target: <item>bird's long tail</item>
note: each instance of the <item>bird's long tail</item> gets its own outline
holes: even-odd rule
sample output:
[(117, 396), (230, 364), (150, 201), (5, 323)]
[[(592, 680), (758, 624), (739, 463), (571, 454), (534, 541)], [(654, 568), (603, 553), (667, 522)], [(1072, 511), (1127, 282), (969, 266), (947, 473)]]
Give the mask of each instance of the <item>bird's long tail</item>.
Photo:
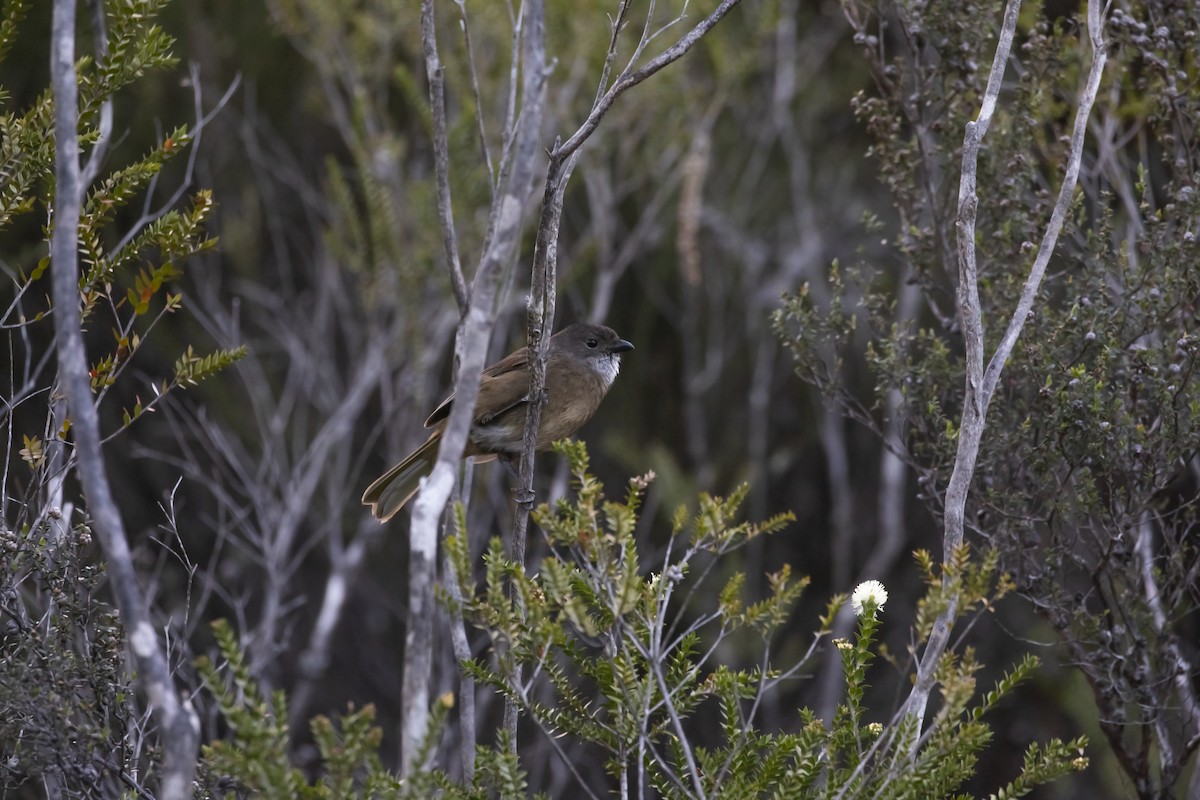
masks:
[(365, 491), (362, 498), (363, 503), (370, 506), (372, 514), (381, 522), (386, 522), (405, 506), (417, 492), (421, 479), (429, 475), (434, 467), (440, 437), (434, 435), (416, 450), (373, 482)]

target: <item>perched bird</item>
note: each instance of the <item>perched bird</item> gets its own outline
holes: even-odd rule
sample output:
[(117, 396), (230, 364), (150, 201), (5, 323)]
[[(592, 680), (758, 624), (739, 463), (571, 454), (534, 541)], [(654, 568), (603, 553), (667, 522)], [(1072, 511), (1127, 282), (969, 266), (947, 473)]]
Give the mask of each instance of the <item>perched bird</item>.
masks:
[[(588, 324), (572, 324), (550, 337), (546, 368), (546, 403), (542, 411), (535, 449), (547, 450), (554, 441), (572, 436), (592, 417), (619, 373), (620, 355), (635, 348), (608, 327)], [(500, 457), (508, 461), (521, 453), (530, 381), (529, 348), (521, 348), (484, 370), (464, 456), (474, 456), (477, 463)], [(425, 427), (433, 429), (427, 441), (372, 483), (365, 491), (362, 501), (382, 523), (392, 518), (417, 492), (421, 479), (430, 474), (436, 461), (437, 449), (454, 399), (452, 394), (425, 420)]]

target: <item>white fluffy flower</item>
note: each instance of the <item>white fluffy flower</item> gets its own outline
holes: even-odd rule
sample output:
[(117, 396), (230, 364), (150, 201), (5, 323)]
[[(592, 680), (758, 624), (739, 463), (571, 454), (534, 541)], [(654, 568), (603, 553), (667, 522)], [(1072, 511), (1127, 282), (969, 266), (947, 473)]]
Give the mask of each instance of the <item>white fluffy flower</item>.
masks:
[(882, 583), (876, 580), (870, 580), (860, 583), (855, 589), (851, 598), (851, 605), (856, 615), (863, 616), (865, 603), (869, 600), (873, 601), (876, 611), (881, 611), (888, 598), (888, 594)]

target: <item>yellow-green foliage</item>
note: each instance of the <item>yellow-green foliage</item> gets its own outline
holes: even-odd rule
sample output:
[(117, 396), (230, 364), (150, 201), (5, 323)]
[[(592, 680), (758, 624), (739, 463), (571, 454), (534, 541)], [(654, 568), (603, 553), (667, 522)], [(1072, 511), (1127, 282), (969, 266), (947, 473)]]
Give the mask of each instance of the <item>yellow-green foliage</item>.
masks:
[(311, 727), (322, 761), (323, 775), (311, 785), (300, 770), (288, 761), (289, 742), (285, 696), (276, 691), (269, 700), (263, 697), (251, 676), (232, 629), (222, 620), (212, 625), (221, 657), (221, 668), (204, 656), (196, 664), (205, 687), (214, 698), (231, 736), (204, 747), (202, 776), (208, 787), (203, 796), (224, 797), (224, 791), (215, 789), (219, 777), (233, 780), (240, 792), (249, 792), (257, 797), (292, 800), (296, 798), (405, 798), (400, 782), (383, 770), (378, 759), (382, 732), (374, 723), (374, 707), (351, 711), (336, 724), (324, 717), (313, 719)]
[[(6, 68), (0, 78), (21, 90), (0, 86), (0, 232), (4, 233), (6, 271), (13, 294), (5, 296), (0, 322), (9, 359), (1, 431), (10, 442), (21, 442), (19, 469), (5, 469), (0, 483), (5, 515), (0, 528), (0, 610), (3, 657), (0, 661), (0, 787), (51, 786), (60, 797), (117, 796), (144, 781), (157, 782), (158, 747), (130, 744), (146, 740), (132, 686), (119, 616), (105, 602), (104, 562), (92, 543), (87, 498), (79, 497), (73, 482), (61, 483), (72, 467), (71, 424), (56, 376), (48, 242), (56, 223), (55, 142), (66, 134), (54, 131), (54, 101), (49, 87), (33, 84), (39, 71), (5, 61), (19, 37), (26, 53), (47, 51), (46, 30), (26, 18), (32, 11), (48, 21), (52, 4), (14, 0), (0, 9), (0, 58)], [(169, 202), (154, 191), (163, 166), (190, 147), (192, 130), (179, 126), (130, 162), (108, 148), (84, 197), (77, 239), (83, 275), (79, 283), (94, 400), (100, 407), (159, 320), (182, 307), (181, 294), (169, 291), (186, 258), (216, 244), (204, 231), (215, 204), (207, 190), (196, 191), (190, 203)], [(103, 142), (102, 121), (110, 118), (114, 142), (128, 130), (118, 93), (147, 73), (174, 65), (173, 41), (155, 21), (166, 0), (104, 2), (106, 45), (97, 56), (80, 56), (74, 64), (81, 108), (78, 134), (83, 165), (91, 164)], [(200, 358), (183, 342), (179, 369), (146, 399), (135, 396), (106, 437), (121, 432), (175, 387), (184, 387), (231, 363), (241, 352), (229, 349)], [(88, 22), (80, 20), (78, 47), (99, 41)]]
[[(801, 708), (795, 734), (760, 730), (755, 711), (785, 674), (765, 657), (756, 667), (738, 668), (713, 662), (715, 645), (738, 628), (756, 629), (766, 648), (804, 585), (783, 569), (768, 581), (766, 600), (746, 605), (739, 599), (746, 586), (740, 577), (727, 583), (716, 602), (689, 611), (687, 598), (703, 597), (704, 569), (686, 569), (787, 524), (787, 515), (756, 525), (736, 521), (742, 490), (730, 498), (703, 497), (696, 515), (680, 513), (665, 554), (649, 569), (638, 559), (635, 539), (640, 503), (652, 476), (631, 480), (623, 502), (606, 501), (603, 486), (589, 473), (583, 444), (562, 443), (575, 477), (576, 497), (538, 508), (535, 516), (554, 552), (533, 576), (507, 558), (498, 538), (488, 545), (482, 586), (476, 590), (465, 534), (466, 515), (460, 506), (454, 515), (457, 532), (445, 544), (464, 596), (461, 602), (442, 600), (500, 644), (486, 656), (461, 665), (468, 675), (515, 702), (547, 737), (574, 742), (561, 752), (581, 752), (582, 744), (601, 754), (614, 791), (643, 787), (669, 799), (714, 798), (909, 798), (916, 800), (957, 797), (991, 735), (982, 717), (1037, 668), (1037, 659), (1028, 656), (979, 700), (975, 698), (976, 662), (972, 651), (944, 656), (937, 673), (944, 701), (917, 747), (912, 719), (865, 707), (865, 690), (883, 617), (868, 599), (853, 639), (833, 642), (841, 657), (847, 697), (828, 724)], [(528, 773), (504, 732), (479, 750), (475, 778), (469, 787), (457, 784), (435, 766), (399, 782), (379, 765), (379, 735), (370, 708), (350, 713), (337, 724), (319, 716), (312, 725), (322, 759), (320, 777), (311, 781), (287, 763), (286, 701), (281, 692), (266, 701), (255, 687), (231, 629), (221, 622), (214, 626), (222, 667), (201, 659), (199, 671), (230, 733), (206, 749), (203, 776), (209, 797), (219, 785), (266, 798), (460, 798), (528, 796)], [(1083, 739), (1030, 746), (1021, 773), (993, 797), (1018, 797), (1033, 787), (1087, 766)], [(994, 599), (1005, 579), (996, 577), (994, 558), (974, 567), (965, 551), (952, 566), (966, 593), (981, 592)], [(414, 763), (428, 764), (452, 709), (446, 695), (434, 704), (431, 725)], [(702, 748), (689, 738), (691, 719), (715, 711), (720, 719), (720, 739)], [(930, 570), (928, 603), (934, 603), (943, 581)], [(826, 636), (833, 605), (817, 637)], [(963, 607), (988, 605), (979, 598)]]
[[(463, 664), (469, 675), (517, 703), (549, 737), (575, 738), (605, 752), (607, 772), (623, 788), (652, 785), (663, 797), (782, 798), (845, 797), (948, 798), (974, 773), (978, 756), (990, 735), (980, 716), (1033, 670), (1037, 662), (1029, 657), (978, 704), (972, 707), (977, 666), (971, 653), (943, 658), (938, 677), (945, 701), (924, 743), (911, 753), (913, 726), (902, 716), (887, 725), (869, 720), (880, 713), (863, 705), (881, 619), (868, 600), (854, 640), (834, 642), (842, 658), (847, 697), (828, 725), (801, 709), (801, 733), (779, 734), (758, 729), (754, 711), (784, 673), (766, 658), (750, 669), (713, 663), (716, 645), (739, 629), (755, 630), (766, 649), (808, 581), (794, 581), (787, 566), (767, 577), (764, 600), (743, 604), (744, 576), (734, 575), (709, 605), (701, 601), (708, 564), (753, 538), (778, 531), (792, 518), (783, 514), (758, 525), (737, 520), (744, 486), (727, 498), (701, 495), (696, 512), (678, 511), (662, 560), (650, 566), (640, 561), (635, 537), (641, 500), (653, 476), (631, 480), (623, 502), (607, 501), (603, 487), (587, 470), (587, 453), (582, 443), (559, 443), (574, 475), (575, 497), (539, 507), (534, 516), (552, 550), (534, 575), (508, 560), (498, 538), (489, 544), (483, 586), (474, 593), (462, 512), (457, 515), (458, 532), (446, 542), (465, 599), (451, 606), (502, 646), (485, 658)], [(965, 550), (945, 572), (965, 600), (962, 609), (983, 608), (1010, 588), (1007, 576), (997, 576), (994, 555), (975, 565)], [(1031, 749), (1026, 770), (1005, 792), (1035, 785), (1086, 765), (1083, 739)], [(722, 741), (704, 749), (690, 740), (688, 721), (710, 707), (720, 714)], [(943, 581), (926, 562), (929, 591), (924, 607), (942, 604)], [(825, 636), (835, 609), (832, 605), (818, 636)], [(551, 693), (529, 689), (541, 681)]]
[[(251, 796), (271, 800), (341, 800), (352, 798), (379, 800), (463, 800), (494, 796), (513, 798), (526, 796), (525, 772), (501, 735), (495, 747), (478, 750), (476, 780), (471, 787), (457, 786), (438, 770), (418, 770), (403, 781), (382, 766), (380, 754), (382, 731), (375, 723), (375, 709), (370, 704), (359, 710), (351, 709), (336, 721), (320, 715), (310, 722), (320, 758), (320, 776), (310, 781), (302, 770), (290, 764), (287, 701), (281, 690), (266, 699), (252, 678), (232, 627), (222, 620), (213, 624), (219, 660), (201, 657), (196, 666), (207, 692), (214, 700), (229, 735), (204, 747), (200, 771), (201, 797)], [(447, 695), (434, 702), (428, 732), (413, 762), (427, 763), (443, 732), (454, 699)]]
[[(85, 194), (79, 225), (80, 291), (84, 324), (114, 331), (108, 346), (90, 350), (92, 389), (100, 392), (116, 383), (149, 333), (164, 317), (183, 307), (182, 294), (168, 289), (182, 274), (182, 263), (188, 258), (217, 244), (204, 230), (215, 204), (209, 190), (197, 190), (187, 206), (142, 214), (131, 229), (122, 229), (119, 212), (145, 202), (164, 166), (189, 148), (193, 134), (186, 125), (174, 128), (138, 160), (101, 172)], [(53, 224), (53, 100), (48, 88), (24, 111), (0, 108), (0, 229), (10, 224), (14, 218), (41, 208), (49, 212), (50, 226), (43, 232), (46, 239), (28, 250), (41, 255), (19, 267), (18, 298), (8, 309), (19, 316), (2, 320), (6, 327), (49, 325), (48, 240)], [(100, 60), (82, 56), (75, 69), (80, 88), (80, 137), (85, 163), (101, 136), (100, 109), (118, 91), (149, 70), (165, 68), (177, 63), (171, 51), (174, 41), (154, 22), (165, 0), (133, 0), (107, 4), (107, 50)], [(205, 357), (194, 356), (191, 345), (184, 345), (173, 377), (157, 386), (157, 397), (137, 401), (121, 415), (125, 427), (173, 389), (190, 386), (243, 356), (240, 349), (219, 350)], [(28, 3), (7, 3), (0, 23), (0, 57), (8, 50), (28, 8)], [(0, 104), (8, 99), (0, 89)]]

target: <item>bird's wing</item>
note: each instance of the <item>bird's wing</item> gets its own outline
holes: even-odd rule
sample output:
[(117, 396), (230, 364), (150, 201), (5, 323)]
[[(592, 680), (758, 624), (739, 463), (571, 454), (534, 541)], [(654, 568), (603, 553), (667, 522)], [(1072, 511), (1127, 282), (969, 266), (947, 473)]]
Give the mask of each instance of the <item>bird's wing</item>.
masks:
[[(485, 369), (482, 375), (476, 408), (491, 408), (495, 410), (488, 415), (488, 420), (478, 420), (483, 422), (487, 422), (516, 406), (527, 401), (529, 379), (527, 370), (528, 360), (527, 348), (521, 348)], [(425, 422), (425, 427), (431, 427), (443, 421), (448, 417), (455, 395), (451, 393), (430, 415)]]

